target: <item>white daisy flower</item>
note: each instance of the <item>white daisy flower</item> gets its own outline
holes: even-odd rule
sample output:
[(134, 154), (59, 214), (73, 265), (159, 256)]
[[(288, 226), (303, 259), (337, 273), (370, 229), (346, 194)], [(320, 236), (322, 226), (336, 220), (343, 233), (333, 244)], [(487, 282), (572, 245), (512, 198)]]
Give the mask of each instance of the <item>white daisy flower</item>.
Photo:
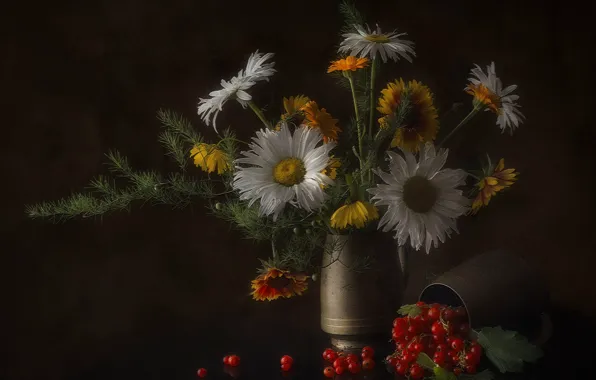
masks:
[(229, 81), (221, 80), (221, 85), (222, 89), (210, 92), (209, 99), (200, 98), (198, 109), (198, 114), (208, 126), (212, 123), (215, 130), (217, 131), (216, 124), (217, 115), (222, 110), (225, 103), (230, 99), (235, 98), (245, 109), (252, 97), (247, 91), (259, 81), (268, 80), (276, 71), (273, 67), (275, 62), (264, 63), (273, 57), (273, 53), (262, 54), (257, 51), (250, 55), (245, 69), (239, 71), (237, 76), (232, 77)]
[(273, 215), (274, 222), (288, 203), (308, 211), (312, 211), (321, 207), (326, 197), (321, 185), (332, 185), (334, 181), (321, 172), (329, 165), (329, 152), (335, 147), (334, 143), (321, 144), (322, 136), (318, 130), (303, 125), (296, 129), (292, 135), (286, 123), (282, 123), (280, 131), (264, 129), (258, 132), (249, 146), (251, 150), (240, 152), (244, 156), (236, 160), (236, 164), (247, 164), (251, 166), (237, 166), (234, 178), (233, 187), (240, 192), (240, 200), (250, 200), (249, 205), (260, 200), (260, 215)]
[(511, 93), (517, 88), (517, 85), (511, 85), (503, 89), (502, 83), (496, 74), (494, 61), (487, 68), (487, 73), (485, 74), (478, 64), (471, 71), (468, 86), (464, 89), (473, 96), (476, 102), (484, 104), (486, 106), (485, 110), (494, 112), (498, 115), (496, 123), (504, 133), (507, 128), (512, 133), (523, 122), (524, 116), (518, 108), (520, 107), (516, 102), (520, 97)]
[(410, 62), (413, 62), (409, 54), (415, 57), (414, 42), (398, 38), (408, 33), (398, 33), (394, 31), (390, 33), (383, 33), (377, 24), (376, 31), (371, 31), (367, 25), (366, 30), (361, 26), (355, 25), (354, 27), (358, 33), (349, 33), (343, 34), (344, 39), (341, 43), (338, 51), (341, 53), (348, 53), (353, 56), (368, 57), (372, 59), (379, 53), (384, 63), (387, 62), (387, 58), (391, 59), (397, 62), (400, 58), (404, 58)]
[(406, 244), (409, 237), (410, 245), (417, 250), (424, 246), (427, 254), (433, 244), (436, 249), (439, 242), (444, 242), (453, 230), (457, 232), (456, 218), (464, 214), (469, 210), (470, 200), (463, 195), (461, 190), (456, 190), (458, 186), (464, 185), (467, 173), (460, 169), (442, 169), (446, 161), (448, 154), (448, 149), (440, 149), (437, 153), (433, 144), (428, 142), (421, 151), (418, 163), (413, 154), (407, 151), (403, 151), (405, 159), (395, 152), (388, 151), (390, 162), (390, 174), (379, 170), (375, 172), (385, 183), (368, 190), (373, 196), (371, 200), (378, 206), (389, 206), (379, 222), (379, 228), (386, 232), (393, 229), (399, 245)]

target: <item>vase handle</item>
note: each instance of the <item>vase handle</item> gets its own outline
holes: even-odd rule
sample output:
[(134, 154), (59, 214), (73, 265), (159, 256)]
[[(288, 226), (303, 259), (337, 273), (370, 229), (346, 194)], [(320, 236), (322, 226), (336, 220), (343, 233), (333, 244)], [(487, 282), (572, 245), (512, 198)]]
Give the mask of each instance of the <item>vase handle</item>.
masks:
[(398, 257), (401, 271), (402, 283), (404, 290), (407, 286), (409, 274), (408, 259), (408, 254), (407, 250), (404, 245), (400, 245), (402, 246), (398, 246)]

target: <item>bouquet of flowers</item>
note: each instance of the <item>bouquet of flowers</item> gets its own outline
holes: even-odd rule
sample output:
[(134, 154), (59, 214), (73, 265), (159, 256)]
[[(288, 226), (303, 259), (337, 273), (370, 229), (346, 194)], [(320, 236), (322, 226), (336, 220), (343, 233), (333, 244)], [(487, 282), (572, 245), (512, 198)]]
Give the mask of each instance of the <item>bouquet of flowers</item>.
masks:
[[(259, 275), (252, 283), (253, 297), (258, 300), (272, 300), (302, 294), (317, 271), (327, 234), (354, 234), (380, 231), (393, 234), (397, 244), (428, 252), (456, 231), (456, 218), (475, 213), (488, 204), (491, 198), (515, 182), (518, 174), (511, 168), (505, 169), (504, 160), (491, 161), (479, 172), (445, 168), (449, 150), (444, 147), (449, 138), (481, 111), (493, 112), (499, 129), (512, 133), (523, 122), (514, 85), (503, 88), (493, 62), (484, 69), (477, 65), (472, 69), (465, 90), (471, 97), (471, 111), (438, 142), (439, 120), (431, 89), (420, 81), (398, 78), (382, 86), (377, 79), (381, 69), (403, 59), (411, 63), (415, 56), (414, 43), (404, 33), (382, 31), (380, 27), (370, 28), (352, 4), (345, 2), (340, 7), (346, 21), (336, 58), (326, 69), (351, 96), (353, 113), (336, 120), (319, 101), (302, 94), (283, 98), (283, 113), (271, 120), (253, 100), (251, 93), (276, 74), (272, 54), (257, 51), (249, 56), (245, 67), (198, 103), (198, 114), (206, 126), (213, 126), (218, 140), (208, 141), (185, 117), (168, 110), (159, 110), (158, 117), (165, 128), (159, 139), (180, 170), (167, 174), (151, 171), (135, 171), (118, 151), (106, 154), (115, 178), (99, 177), (91, 182), (92, 191), (74, 194), (64, 199), (29, 206), (28, 216), (63, 220), (75, 217), (92, 217), (127, 208), (135, 201), (163, 203), (180, 207), (188, 205), (198, 197), (205, 199), (214, 215), (232, 223), (253, 240), (272, 243), (271, 258), (263, 260)], [(230, 107), (233, 101), (252, 111), (263, 125), (248, 142), (241, 141), (231, 129), (217, 129), (218, 114)]]

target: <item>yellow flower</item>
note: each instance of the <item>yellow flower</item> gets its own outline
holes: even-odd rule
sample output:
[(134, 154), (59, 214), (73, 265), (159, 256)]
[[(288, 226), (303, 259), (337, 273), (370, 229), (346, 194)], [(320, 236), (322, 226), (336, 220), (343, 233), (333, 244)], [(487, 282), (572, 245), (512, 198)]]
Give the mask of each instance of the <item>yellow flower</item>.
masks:
[(342, 130), (337, 125), (338, 120), (333, 118), (329, 113), (327, 113), (325, 108), (320, 108), (315, 101), (309, 101), (303, 108), (305, 115), (305, 124), (312, 128), (319, 128), (325, 143), (332, 141), (337, 141), (338, 137), (338, 133)]
[(334, 180), (336, 179), (337, 175), (337, 169), (341, 167), (341, 161), (338, 159), (334, 157), (330, 157), (329, 163), (326, 168), (321, 171), (321, 173), (326, 175), (330, 178)]
[(332, 62), (327, 71), (329, 73), (336, 71), (343, 71), (341, 72), (350, 71), (355, 71), (359, 69), (363, 68), (367, 66), (369, 62), (368, 58), (358, 58), (353, 56), (349, 56), (344, 59), (340, 59)]
[(302, 110), (303, 108), (310, 100), (307, 96), (301, 95), (295, 96), (297, 97), (292, 96), (288, 98), (283, 97), (283, 103), (286, 114), (284, 115), (290, 116)]
[(268, 268), (265, 273), (260, 274), (256, 279), (252, 281), (252, 298), (259, 301), (271, 300), (275, 300), (281, 297), (288, 298), (293, 296), (300, 295), (308, 288), (308, 276), (301, 274), (293, 274), (288, 271), (275, 268)]
[(198, 167), (200, 166), (203, 171), (211, 173), (217, 170), (217, 174), (222, 174), (231, 169), (231, 165), (227, 156), (222, 150), (218, 149), (216, 145), (203, 143), (193, 147), (190, 152), (190, 156), (194, 158), (194, 164)]
[[(338, 159), (331, 156), (329, 160), (329, 163), (326, 168), (321, 171), (321, 173), (327, 176), (333, 180), (337, 179), (337, 169), (342, 166), (341, 165), (341, 161)], [(321, 188), (324, 189), (327, 187), (323, 184), (320, 184)]]
[(501, 97), (496, 94), (490, 90), (482, 84), (476, 84), (476, 85), (469, 83), (465, 90), (469, 94), (473, 96), (475, 101), (485, 105), (493, 112), (498, 115), (500, 114), (502, 107)]
[(367, 202), (357, 201), (343, 206), (336, 210), (331, 217), (331, 227), (339, 229), (345, 229), (351, 226), (358, 228), (362, 228), (367, 222), (378, 219), (379, 215), (376, 207)]
[(504, 169), (504, 159), (500, 159), (497, 165), (492, 172), (489, 167), (484, 178), (483, 178), (475, 185), (478, 189), (478, 193), (472, 204), (472, 214), (476, 214), (483, 206), (487, 206), (491, 198), (496, 195), (496, 193), (512, 185), (516, 181), (519, 174), (513, 168), (509, 169)]
[(310, 100), (307, 96), (301, 95), (296, 96), (292, 96), (288, 98), (283, 97), (283, 105), (285, 113), (281, 115), (280, 121), (276, 125), (274, 129), (278, 132), (281, 128), (281, 123), (285, 121), (291, 124), (299, 125), (303, 122), (304, 118), (304, 113), (303, 111), (304, 107)]
[(417, 152), (422, 144), (435, 140), (439, 127), (438, 114), (433, 102), (433, 95), (428, 87), (417, 81), (413, 80), (406, 84), (400, 79), (388, 84), (386, 88), (381, 91), (382, 96), (379, 99), (377, 110), (386, 116), (379, 119), (380, 127), (385, 128), (389, 125), (389, 121), (395, 118), (395, 114), (401, 104), (404, 91), (407, 91), (410, 95), (410, 100), (411, 108), (406, 117), (401, 127), (397, 129), (393, 139), (391, 143), (391, 147), (398, 147), (411, 152)]

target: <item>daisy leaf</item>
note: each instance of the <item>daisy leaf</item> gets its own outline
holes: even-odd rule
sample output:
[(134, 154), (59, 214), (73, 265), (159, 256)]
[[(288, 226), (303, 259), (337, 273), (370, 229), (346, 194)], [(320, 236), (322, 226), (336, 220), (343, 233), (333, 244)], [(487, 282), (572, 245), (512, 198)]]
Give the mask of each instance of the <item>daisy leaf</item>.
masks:
[(504, 330), (499, 326), (495, 327), (486, 327), (479, 331), (478, 338), (478, 342), (484, 349), (488, 358), (502, 373), (509, 372), (522, 372), (523, 368), (524, 362), (532, 363), (537, 361), (543, 354), (540, 348), (528, 342), (526, 338), (514, 331)]
[(422, 312), (422, 309), (416, 305), (414, 304), (410, 304), (412, 305), (405, 305), (401, 306), (397, 312), (402, 315), (404, 315), (410, 317), (414, 317), (418, 315)]

